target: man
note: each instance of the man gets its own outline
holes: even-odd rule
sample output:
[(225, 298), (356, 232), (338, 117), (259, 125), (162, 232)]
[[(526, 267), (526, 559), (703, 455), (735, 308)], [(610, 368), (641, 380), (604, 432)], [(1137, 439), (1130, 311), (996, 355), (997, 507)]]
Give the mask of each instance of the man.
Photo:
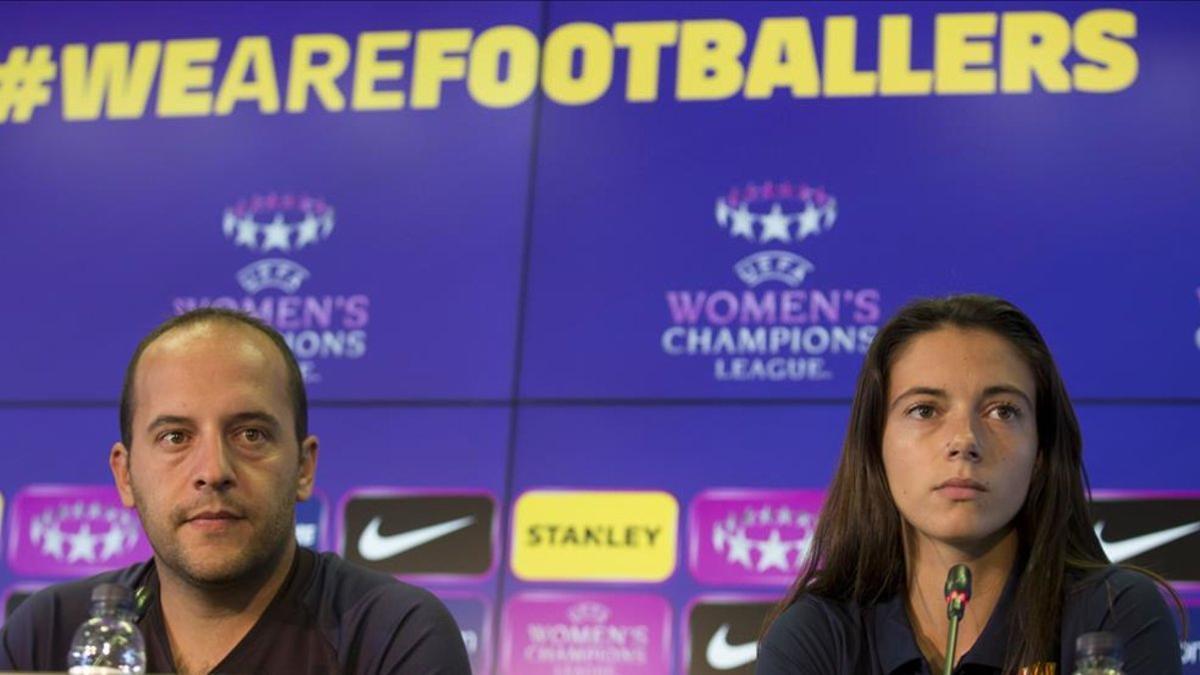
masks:
[(409, 673), (470, 673), (462, 637), (444, 606), (427, 592), (350, 564), (331, 554), (318, 554), (297, 546), (294, 534), (294, 504), (311, 496), (319, 441), (307, 433), (307, 401), (298, 365), (281, 336), (267, 325), (237, 312), (204, 308), (166, 321), (140, 343), (127, 368), (120, 409), (121, 439), (110, 451), (110, 467), (124, 504), (135, 508), (156, 555), (146, 563), (45, 589), (23, 602), (0, 632), (0, 670), (63, 670), (73, 631), (88, 617), (90, 590), (99, 583), (113, 580), (138, 590), (138, 624), (147, 642), (148, 672)]

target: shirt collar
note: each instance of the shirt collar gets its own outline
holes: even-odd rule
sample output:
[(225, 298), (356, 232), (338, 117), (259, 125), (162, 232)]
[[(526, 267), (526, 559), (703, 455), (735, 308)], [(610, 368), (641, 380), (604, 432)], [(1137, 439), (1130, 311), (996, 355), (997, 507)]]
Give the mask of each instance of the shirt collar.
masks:
[[(873, 621), (873, 628), (878, 657), (883, 673), (890, 675), (905, 666), (924, 658), (917, 645), (905, 606), (905, 595), (902, 591), (876, 606)], [(1003, 668), (1008, 644), (1009, 632), (1008, 619), (1018, 580), (1017, 566), (1014, 566), (987, 624), (973, 646), (961, 659), (960, 664), (971, 664), (993, 668), (998, 672)]]

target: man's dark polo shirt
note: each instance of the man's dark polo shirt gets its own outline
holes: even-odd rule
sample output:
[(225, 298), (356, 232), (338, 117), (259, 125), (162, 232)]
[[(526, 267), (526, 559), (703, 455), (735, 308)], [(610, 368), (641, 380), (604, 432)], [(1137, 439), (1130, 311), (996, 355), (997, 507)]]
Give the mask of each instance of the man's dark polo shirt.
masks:
[[(927, 675), (931, 672), (915, 641), (902, 594), (870, 607), (805, 595), (774, 622), (760, 647), (756, 671), (759, 675)], [(1080, 634), (1102, 630), (1117, 634), (1125, 646), (1125, 675), (1170, 675), (1182, 672), (1179, 644), (1171, 615), (1155, 584), (1145, 575), (1111, 566), (1078, 582), (1065, 598), (1057, 673), (1067, 675), (1074, 670), (1074, 640)], [(1013, 600), (1017, 576), (1011, 576), (980, 637), (953, 671), (965, 675), (1002, 673), (1008, 640), (1007, 619)]]
[[(292, 567), (280, 590), (252, 629), (211, 672), (218, 673), (381, 673), (469, 675), (470, 669), (462, 635), (443, 604), (428, 592), (346, 562), (332, 554), (297, 548)], [(75, 630), (89, 615), (91, 589), (99, 583), (114, 581), (135, 589), (145, 587), (152, 597), (138, 621), (147, 646), (148, 672), (175, 672), (175, 668), (157, 594), (158, 580), (153, 561), (44, 589), (23, 602), (8, 620), (0, 636), (0, 670), (66, 670), (66, 657)]]

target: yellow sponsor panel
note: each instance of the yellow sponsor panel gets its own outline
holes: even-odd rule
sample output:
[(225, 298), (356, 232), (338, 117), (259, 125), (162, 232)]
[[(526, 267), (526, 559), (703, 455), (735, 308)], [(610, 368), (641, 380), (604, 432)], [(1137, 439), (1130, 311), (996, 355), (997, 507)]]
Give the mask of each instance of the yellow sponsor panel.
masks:
[(663, 581), (672, 575), (676, 566), (679, 504), (671, 494), (658, 491), (575, 491), (539, 490), (525, 493), (516, 501), (512, 535), (512, 571), (519, 579), (541, 581)]

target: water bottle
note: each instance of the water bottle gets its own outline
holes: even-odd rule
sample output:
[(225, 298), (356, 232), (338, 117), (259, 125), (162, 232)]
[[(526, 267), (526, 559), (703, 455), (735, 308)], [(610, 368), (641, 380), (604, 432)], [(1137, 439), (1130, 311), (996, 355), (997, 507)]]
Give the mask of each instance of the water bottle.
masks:
[(79, 627), (74, 636), (67, 660), (69, 675), (116, 675), (145, 673), (146, 663), (144, 640), (135, 622), (132, 592), (121, 584), (105, 583), (95, 587), (92, 592), (90, 617)]
[(1114, 634), (1106, 632), (1093, 632), (1080, 635), (1076, 640), (1075, 675), (1123, 675), (1123, 661), (1122, 646), (1119, 639)]

